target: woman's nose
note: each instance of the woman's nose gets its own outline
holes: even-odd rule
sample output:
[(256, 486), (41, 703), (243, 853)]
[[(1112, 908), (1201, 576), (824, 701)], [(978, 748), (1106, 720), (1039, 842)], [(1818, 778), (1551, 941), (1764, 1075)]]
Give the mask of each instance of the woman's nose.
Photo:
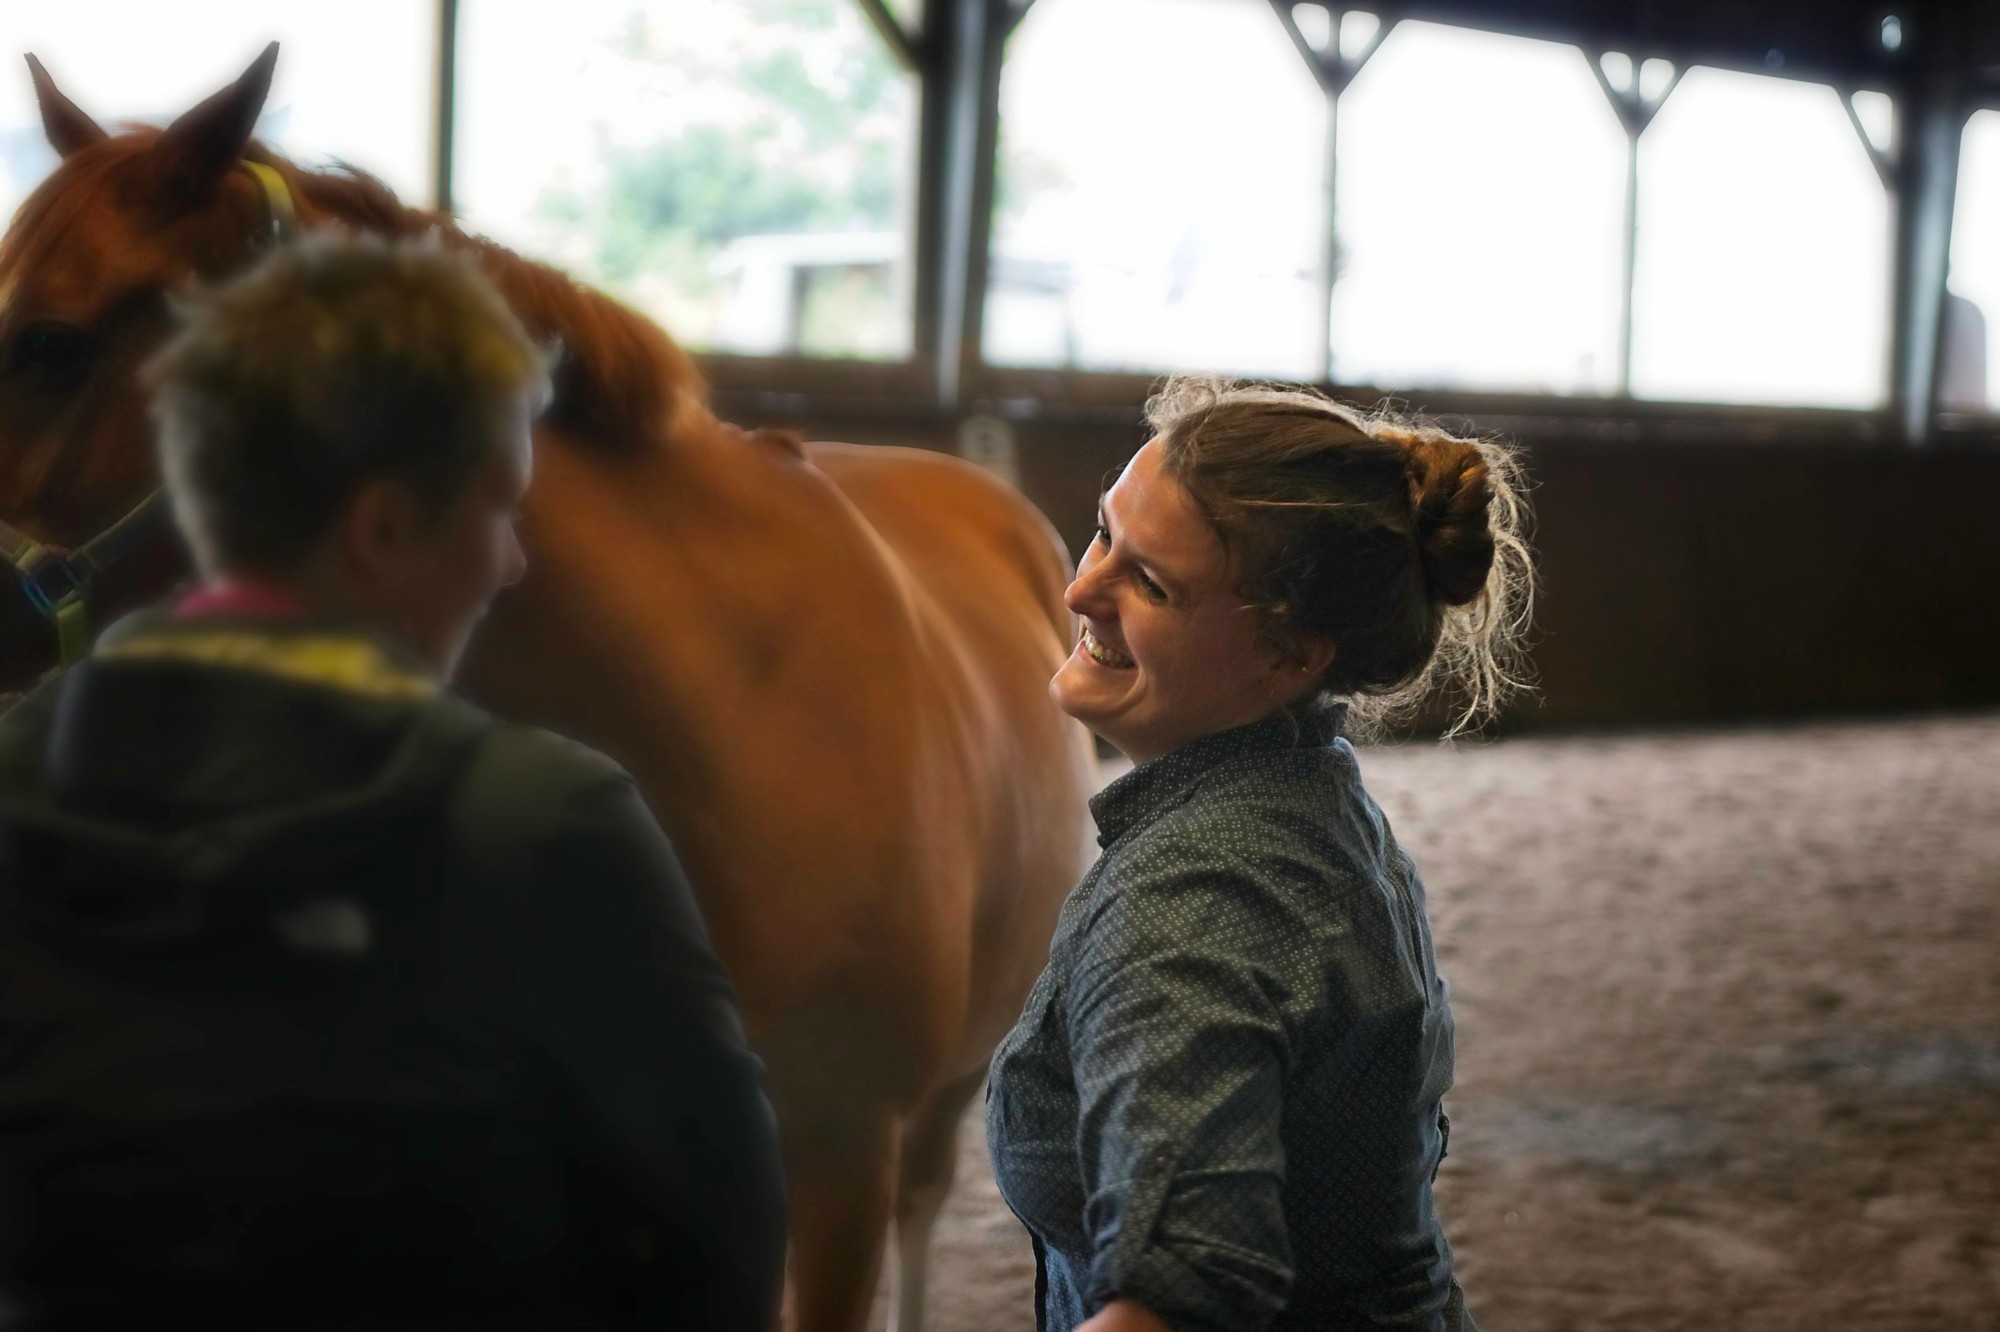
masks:
[(1103, 594), (1104, 580), (1097, 575), (1103, 561), (1087, 558), (1064, 593), (1065, 606), (1074, 614), (1091, 615), (1102, 609), (1105, 599)]

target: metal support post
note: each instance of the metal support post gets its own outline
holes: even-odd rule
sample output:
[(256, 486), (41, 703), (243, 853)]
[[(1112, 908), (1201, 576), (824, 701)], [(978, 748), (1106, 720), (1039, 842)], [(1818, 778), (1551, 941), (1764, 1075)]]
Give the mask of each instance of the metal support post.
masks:
[(1683, 70), (1676, 66), (1663, 87), (1651, 97), (1642, 90), (1642, 60), (1628, 56), (1631, 68), (1625, 88), (1614, 86), (1602, 65), (1605, 52), (1582, 51), (1626, 133), (1628, 144), (1620, 302), (1618, 395), (1629, 396), (1631, 392), (1639, 196), (1639, 149), (1641, 137), (1681, 79)]
[(1331, 325), (1340, 260), (1338, 232), (1338, 145), (1340, 97), (1385, 39), (1395, 23), (1384, 19), (1363, 48), (1350, 57), (1341, 51), (1340, 32), (1345, 13), (1329, 6), (1330, 28), (1326, 48), (1315, 49), (1298, 25), (1292, 0), (1270, 0), (1274, 13), (1321, 88), (1327, 103), (1323, 229), (1319, 271), (1321, 307), (1318, 323), (1318, 364), (1325, 381), (1334, 383), (1334, 350)]
[(1895, 278), (1891, 345), (1892, 405), (1898, 431), (1908, 443), (1922, 444), (1931, 437), (1937, 402), (1938, 373), (1961, 138), (1968, 109), (1955, 74), (1945, 69), (1926, 74), (1904, 106), (1908, 116), (1907, 151), (1900, 155), (1895, 205)]
[(433, 122), (433, 202), (438, 211), (448, 214), (455, 208), (453, 194), (457, 44), (459, 0), (438, 0), (436, 64), (435, 68)]

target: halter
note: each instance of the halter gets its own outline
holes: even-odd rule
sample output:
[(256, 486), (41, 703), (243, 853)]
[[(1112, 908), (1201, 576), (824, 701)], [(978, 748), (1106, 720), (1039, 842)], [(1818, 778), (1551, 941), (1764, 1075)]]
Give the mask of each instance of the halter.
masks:
[[(15, 584), (38, 616), (54, 626), (59, 658), (50, 675), (74, 664), (88, 654), (94, 594), (100, 580), (170, 528), (168, 502), (163, 490), (156, 489), (103, 533), (72, 549), (40, 542), (8, 523), (0, 520), (0, 567), (13, 570)], [(293, 196), (279, 172), (267, 164), (245, 160), (237, 163), (256, 183), (264, 220), (259, 240), (262, 245), (278, 244), (294, 231), (298, 220)]]

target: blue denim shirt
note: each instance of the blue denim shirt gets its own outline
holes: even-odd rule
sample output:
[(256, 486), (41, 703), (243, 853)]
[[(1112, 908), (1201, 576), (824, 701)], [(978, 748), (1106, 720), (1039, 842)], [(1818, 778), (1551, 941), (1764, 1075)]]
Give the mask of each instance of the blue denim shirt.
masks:
[(1297, 720), (1283, 716), (1195, 741), (1116, 780), (1091, 803), (1104, 853), (1063, 905), (1046, 970), (992, 1061), (987, 1128), (998, 1187), (1036, 1241), (1041, 1328), (1070, 1330), (1118, 1296), (1140, 1300), (1180, 1332), (1394, 1327), (1458, 1332), (1469, 1327), (1430, 1189), (1449, 1132), (1440, 1103), (1452, 1080), (1453, 1031), (1446, 986), (1438, 974), (1420, 880), (1363, 786), (1336, 707)]

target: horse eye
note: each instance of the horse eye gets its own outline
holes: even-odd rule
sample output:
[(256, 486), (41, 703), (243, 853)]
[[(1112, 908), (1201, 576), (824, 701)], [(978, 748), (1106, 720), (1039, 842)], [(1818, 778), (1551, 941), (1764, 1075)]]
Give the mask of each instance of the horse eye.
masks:
[(39, 372), (56, 388), (73, 388), (79, 383), (89, 368), (95, 349), (94, 339), (88, 334), (72, 327), (53, 325), (37, 325), (24, 330), (15, 340), (10, 361), (11, 370)]

